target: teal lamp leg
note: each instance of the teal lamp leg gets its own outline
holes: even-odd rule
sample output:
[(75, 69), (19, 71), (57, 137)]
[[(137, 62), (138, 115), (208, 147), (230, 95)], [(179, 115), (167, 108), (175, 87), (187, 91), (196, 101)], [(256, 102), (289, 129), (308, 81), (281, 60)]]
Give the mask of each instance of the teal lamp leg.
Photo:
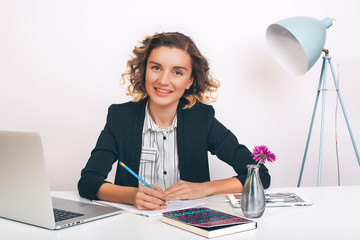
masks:
[[(325, 103), (326, 81), (326, 70), (327, 72), (326, 63), (326, 59), (330, 66), (333, 78), (337, 93), (347, 125), (354, 149), (359, 165), (360, 167), (360, 159), (352, 132), (341, 96), (336, 79), (330, 56), (326, 52), (326, 56), (323, 57), (323, 61), (320, 79), (318, 87), (318, 90), (316, 98), (311, 122), (307, 140), (304, 155), (297, 187), (300, 186), (307, 153), (310, 139), (314, 120), (316, 113), (317, 106), (320, 93), (320, 91), (323, 91), (322, 98), (323, 96), (322, 103), (322, 115), (321, 122), (320, 145), (319, 160), (318, 171), (318, 177), (317, 186), (320, 186), (321, 178), (322, 159), (323, 145), (323, 135), (324, 125)], [(322, 83), (323, 85), (322, 90), (321, 87)]]
[[(321, 123), (320, 142), (319, 158), (318, 167), (318, 173), (317, 186), (320, 186), (321, 178), (322, 165), (323, 147), (324, 126), (325, 114), (326, 87), (326, 83), (327, 65), (325, 64), (323, 66), (323, 79), (322, 98), (322, 104)], [(324, 62), (325, 62), (325, 58), (327, 57), (324, 57)]]
[(350, 125), (343, 102), (338, 86), (336, 79), (335, 73), (334, 72), (332, 63), (331, 58), (332, 57), (328, 57), (328, 61), (330, 65), (331, 70), (334, 82), (339, 100), (340, 103), (342, 108), (343, 113), (348, 129), (352, 141), (353, 147), (358, 161), (359, 167), (360, 165), (360, 159), (355, 142)]
[(323, 79), (325, 65), (326, 63), (324, 58), (323, 60), (322, 67), (321, 71), (320, 78), (318, 86), (318, 90), (317, 93), (314, 107), (311, 121), (307, 139), (306, 145), (303, 158), (300, 174), (298, 181), (297, 187), (300, 187), (301, 181), (305, 163), (310, 140), (313, 126), (314, 121), (316, 113), (318, 102), (321, 90)]

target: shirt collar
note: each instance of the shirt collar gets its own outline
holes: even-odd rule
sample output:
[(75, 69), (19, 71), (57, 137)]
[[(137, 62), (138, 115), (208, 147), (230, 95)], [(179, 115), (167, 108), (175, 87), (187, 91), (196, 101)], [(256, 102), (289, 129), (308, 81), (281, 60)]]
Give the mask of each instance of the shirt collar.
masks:
[(176, 114), (170, 127), (166, 129), (163, 128), (157, 125), (156, 124), (153, 120), (151, 116), (149, 111), (148, 102), (146, 103), (145, 114), (144, 125), (143, 129), (143, 133), (149, 130), (156, 131), (160, 131), (162, 132), (166, 131), (167, 132), (171, 131), (175, 129), (177, 125), (177, 114)]

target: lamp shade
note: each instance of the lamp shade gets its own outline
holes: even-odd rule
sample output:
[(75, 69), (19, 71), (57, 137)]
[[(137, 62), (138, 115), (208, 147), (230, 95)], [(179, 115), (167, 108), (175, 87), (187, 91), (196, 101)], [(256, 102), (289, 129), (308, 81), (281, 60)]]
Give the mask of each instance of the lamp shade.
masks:
[(324, 47), (326, 36), (326, 29), (332, 25), (332, 19), (328, 18), (321, 21), (310, 17), (293, 17), (282, 20), (270, 25), (267, 29), (266, 34), (266, 38), (271, 52), (275, 58), (285, 70), (297, 75), (304, 75), (316, 62), (320, 56)]

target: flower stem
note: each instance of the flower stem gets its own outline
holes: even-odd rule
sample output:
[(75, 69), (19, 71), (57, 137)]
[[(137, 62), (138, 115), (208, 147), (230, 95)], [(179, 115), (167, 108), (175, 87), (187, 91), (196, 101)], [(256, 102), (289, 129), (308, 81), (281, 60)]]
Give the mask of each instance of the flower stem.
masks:
[[(249, 178), (248, 186), (246, 194), (246, 210), (248, 210), (249, 197), (249, 193), (251, 184), (252, 178), (255, 172), (255, 170), (254, 168)], [(258, 161), (257, 165), (256, 166), (256, 167), (259, 166), (259, 165), (261, 161)]]

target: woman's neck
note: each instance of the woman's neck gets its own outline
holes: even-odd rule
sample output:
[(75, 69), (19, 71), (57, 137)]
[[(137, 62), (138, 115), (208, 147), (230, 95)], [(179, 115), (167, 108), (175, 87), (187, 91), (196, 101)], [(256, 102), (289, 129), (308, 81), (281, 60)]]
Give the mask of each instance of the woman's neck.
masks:
[(152, 118), (156, 125), (165, 129), (169, 128), (173, 122), (174, 119), (176, 115), (177, 107), (177, 103), (175, 106), (175, 104), (168, 106), (161, 106), (153, 104), (152, 103), (150, 98), (149, 103), (149, 112)]

